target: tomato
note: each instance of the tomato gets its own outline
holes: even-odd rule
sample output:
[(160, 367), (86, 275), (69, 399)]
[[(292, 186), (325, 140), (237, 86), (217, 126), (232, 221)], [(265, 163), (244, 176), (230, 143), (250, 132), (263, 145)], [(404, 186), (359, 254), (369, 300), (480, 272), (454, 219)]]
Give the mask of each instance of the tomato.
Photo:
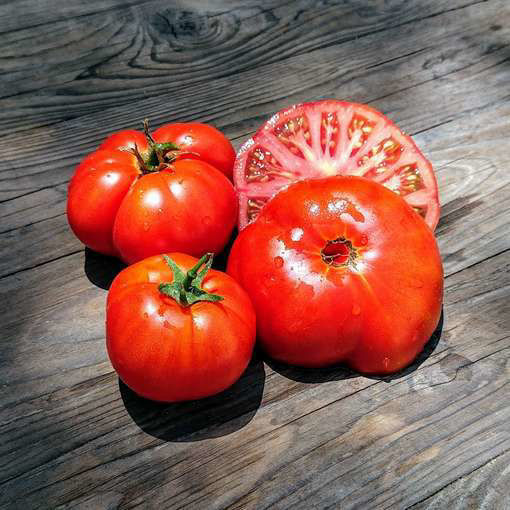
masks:
[(146, 134), (131, 130), (113, 134), (100, 146), (99, 150), (86, 157), (76, 170), (69, 187), (67, 209), (69, 223), (76, 236), (87, 246), (103, 254), (118, 256), (129, 264), (149, 256), (169, 251), (182, 251), (191, 255), (200, 256), (207, 252), (220, 252), (226, 244), (235, 225), (238, 205), (234, 188), (228, 179), (217, 169), (201, 159), (179, 159), (176, 147), (172, 142), (155, 142), (146, 129)]
[(423, 220), (401, 197), (379, 184), (361, 177), (334, 176), (327, 178), (298, 181), (278, 193), (263, 209), (256, 221), (246, 227), (235, 241), (228, 262), (228, 271), (243, 287), (252, 299), (258, 319), (258, 338), (269, 355), (278, 360), (295, 365), (317, 367), (343, 362), (363, 373), (391, 373), (401, 369), (412, 362), (435, 330), (441, 314), (443, 279), (441, 259), (433, 233)]
[(180, 146), (182, 153), (181, 158), (185, 158), (200, 159), (210, 164), (222, 172), (230, 179), (232, 179), (232, 172), (236, 154), (229, 140), (218, 130), (211, 125), (195, 122), (181, 123), (168, 124), (154, 131), (153, 136), (158, 143), (172, 142)]
[(207, 254), (199, 260), (184, 254), (174, 253), (169, 256), (153, 256), (128, 267), (118, 274), (110, 288), (107, 301), (106, 324), (107, 349), (112, 364), (122, 381), (139, 395), (156, 401), (169, 402), (198, 399), (221, 392), (237, 381), (249, 363), (255, 340), (255, 314), (248, 296), (229, 275), (210, 269), (213, 255)]
[(256, 217), (265, 202), (282, 187), (295, 180), (313, 177), (323, 177), (337, 174), (363, 176), (376, 181), (402, 196), (425, 220), (432, 229), (436, 227), (439, 217), (439, 204), (437, 184), (432, 166), (409, 136), (404, 135), (400, 129), (381, 113), (365, 105), (334, 100), (333, 99), (295, 105), (274, 115), (243, 145), (238, 154), (234, 169), (234, 181), (239, 197), (239, 228), (243, 228)]
[(171, 168), (144, 176), (128, 191), (118, 210), (113, 231), (113, 241), (123, 260), (132, 263), (152, 255), (172, 250), (177, 250), (195, 256), (199, 256), (206, 252), (219, 253), (228, 241), (235, 223), (237, 204), (235, 193), (232, 186), (223, 175), (206, 163), (198, 160), (177, 160)]

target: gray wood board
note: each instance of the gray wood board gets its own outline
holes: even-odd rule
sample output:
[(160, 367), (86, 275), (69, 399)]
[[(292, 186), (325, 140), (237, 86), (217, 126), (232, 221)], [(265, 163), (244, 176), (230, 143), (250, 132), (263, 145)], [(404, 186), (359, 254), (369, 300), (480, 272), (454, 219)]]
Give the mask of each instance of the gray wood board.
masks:
[[(185, 2), (98, 0), (91, 2), (25, 0), (0, 4), (0, 206), (0, 311), (4, 323), (0, 351), (0, 507), (5, 508), (385, 508), (509, 508), (508, 457), (510, 449), (509, 365), (510, 331), (510, 156), (506, 150), (510, 136), (509, 65), (510, 7), (507, 1), (276, 2)], [(122, 264), (84, 250), (68, 229), (65, 214), (66, 186), (76, 163), (112, 130), (136, 127), (148, 115), (156, 126), (173, 120), (194, 119), (215, 123), (238, 145), (272, 112), (293, 102), (334, 96), (368, 103), (386, 113), (413, 136), (435, 166), (440, 186), (442, 214), (437, 233), (445, 267), (445, 299), (443, 323), (416, 364), (394, 378), (366, 378), (343, 368), (307, 371), (277, 365), (257, 354), (243, 378), (224, 394), (199, 402), (164, 406), (143, 401), (120, 384), (107, 359), (104, 342), (105, 289)]]

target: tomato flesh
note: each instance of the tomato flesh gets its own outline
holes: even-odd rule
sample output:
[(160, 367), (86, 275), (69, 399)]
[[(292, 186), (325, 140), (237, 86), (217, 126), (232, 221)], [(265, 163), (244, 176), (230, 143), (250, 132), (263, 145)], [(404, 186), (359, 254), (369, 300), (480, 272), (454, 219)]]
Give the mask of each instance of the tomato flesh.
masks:
[(380, 183), (403, 197), (425, 220), (432, 229), (436, 227), (439, 217), (439, 204), (437, 184), (432, 166), (420, 151), (410, 137), (406, 135), (391, 121), (381, 113), (365, 105), (334, 100), (326, 100), (316, 102), (299, 104), (275, 114), (240, 148), (234, 168), (234, 180), (240, 201), (239, 216), (240, 230), (255, 219), (266, 202), (281, 188), (296, 180), (337, 175), (351, 175), (362, 176)]

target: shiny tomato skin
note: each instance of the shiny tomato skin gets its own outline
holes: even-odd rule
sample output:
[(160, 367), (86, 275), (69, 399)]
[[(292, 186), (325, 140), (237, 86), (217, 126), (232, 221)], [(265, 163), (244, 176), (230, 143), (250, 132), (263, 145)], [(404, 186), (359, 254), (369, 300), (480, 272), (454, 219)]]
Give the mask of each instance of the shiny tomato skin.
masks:
[(73, 231), (80, 241), (92, 249), (100, 253), (117, 256), (118, 252), (113, 243), (112, 230), (117, 213), (121, 203), (132, 184), (140, 174), (134, 156), (128, 153), (115, 150), (99, 150), (87, 156), (77, 168), (68, 189), (67, 213), (69, 223)]
[[(381, 185), (365, 178), (336, 176), (298, 182), (281, 191), (266, 204), (256, 221), (246, 227), (235, 241), (228, 262), (228, 271), (246, 290), (253, 302), (258, 318), (258, 339), (271, 357), (293, 365), (316, 367), (343, 362), (363, 373), (393, 373), (409, 365), (423, 348), (438, 324), (442, 305), (443, 275), (440, 254), (433, 234), (422, 218), (399, 196)], [(340, 248), (337, 261), (326, 258)]]
[[(216, 302), (197, 302), (188, 307), (181, 307), (176, 301), (158, 292), (159, 283), (172, 281), (172, 271), (161, 256), (154, 256), (130, 266), (117, 275), (109, 291), (107, 302), (106, 327), (107, 350), (113, 366), (124, 383), (139, 395), (156, 401), (169, 402), (198, 399), (215, 394), (231, 386), (241, 375), (249, 363), (255, 340), (255, 314), (248, 296), (234, 280), (224, 273), (212, 269), (208, 272), (202, 285), (203, 290), (222, 296), (224, 300)], [(175, 253), (169, 255), (182, 270), (189, 270), (198, 261), (192, 257)]]
[[(196, 122), (191, 122), (187, 123), (175, 123), (166, 125), (154, 131), (153, 136), (157, 143), (172, 142), (180, 146), (182, 153), (178, 158), (185, 159), (199, 159), (208, 163), (218, 169), (230, 179), (232, 179), (233, 167), (236, 155), (231, 143), (222, 132), (210, 125)], [(191, 154), (186, 151), (188, 151), (196, 154)]]
[(195, 256), (200, 256), (207, 252), (217, 253), (221, 251), (229, 239), (236, 221), (238, 203), (233, 186), (223, 174), (203, 161), (195, 160), (178, 160), (169, 168), (156, 173), (144, 175), (131, 187), (119, 208), (113, 230), (114, 243), (124, 261), (130, 264), (150, 256), (171, 251), (179, 251)]

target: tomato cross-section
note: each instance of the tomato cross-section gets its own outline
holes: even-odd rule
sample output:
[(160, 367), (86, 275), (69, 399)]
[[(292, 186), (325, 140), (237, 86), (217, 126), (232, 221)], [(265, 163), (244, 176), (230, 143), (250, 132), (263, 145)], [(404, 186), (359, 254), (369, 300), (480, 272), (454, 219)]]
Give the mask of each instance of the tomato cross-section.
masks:
[(266, 202), (281, 188), (296, 180), (334, 175), (351, 175), (362, 176), (380, 183), (403, 197), (425, 220), (432, 229), (436, 227), (439, 217), (439, 204), (437, 184), (432, 166), (409, 136), (405, 135), (392, 121), (376, 110), (365, 105), (335, 100), (324, 100), (316, 102), (298, 104), (275, 114), (240, 148), (234, 168), (234, 180), (239, 198), (239, 224), (240, 230), (254, 220)]

